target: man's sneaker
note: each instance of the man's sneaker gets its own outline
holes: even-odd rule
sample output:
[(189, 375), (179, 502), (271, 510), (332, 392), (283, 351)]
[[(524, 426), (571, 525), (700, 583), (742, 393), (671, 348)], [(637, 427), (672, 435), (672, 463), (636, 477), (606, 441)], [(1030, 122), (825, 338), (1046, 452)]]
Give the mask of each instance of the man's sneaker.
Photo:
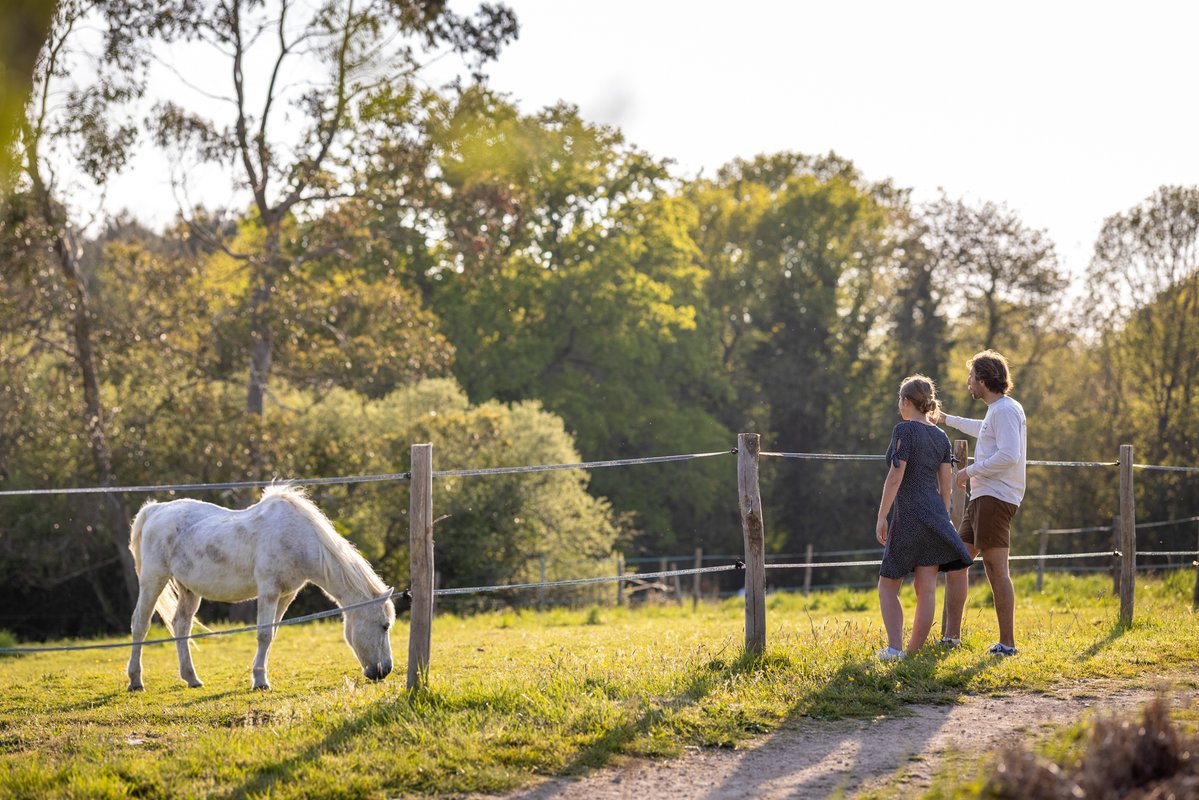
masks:
[(906, 654), (903, 650), (899, 650), (889, 646), (877, 652), (878, 659), (885, 662), (894, 661), (900, 661), (906, 659)]
[(988, 654), (1005, 657), (1017, 655), (1018, 650), (1014, 647), (1008, 646), (1002, 643), (996, 643), (990, 647), (987, 651)]
[(937, 643), (937, 646), (946, 649), (953, 649), (961, 646), (961, 638), (951, 638), (946, 636), (942, 636)]

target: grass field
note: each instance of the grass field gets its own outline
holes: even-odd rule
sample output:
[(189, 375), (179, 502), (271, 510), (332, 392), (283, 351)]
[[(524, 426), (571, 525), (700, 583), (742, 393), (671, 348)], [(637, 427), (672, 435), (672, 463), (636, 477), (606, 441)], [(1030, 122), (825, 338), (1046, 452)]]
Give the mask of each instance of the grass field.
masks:
[[(968, 610), (966, 648), (941, 654), (930, 648), (905, 663), (882, 665), (872, 655), (884, 640), (873, 591), (841, 591), (768, 597), (768, 651), (758, 660), (742, 657), (743, 609), (738, 600), (691, 606), (491, 613), (435, 619), (428, 689), (411, 696), (404, 689), (407, 629), (400, 619), (392, 636), (397, 672), (383, 683), (365, 682), (336, 621), (282, 628), (272, 652), (270, 693), (249, 689), (255, 638), (245, 634), (202, 641), (194, 658), (205, 687), (189, 691), (178, 679), (173, 645), (147, 648), (144, 655), (146, 692), (126, 693), (124, 650), (54, 653), (0, 658), (0, 797), (156, 798), (169, 797), (375, 798), (505, 790), (525, 784), (536, 775), (577, 773), (629, 754), (671, 757), (688, 745), (728, 746), (801, 717), (829, 718), (896, 713), (915, 702), (953, 702), (964, 694), (1037, 691), (1082, 678), (1130, 679), (1199, 664), (1199, 618), (1189, 610), (1193, 575), (1183, 570), (1158, 580), (1139, 579), (1135, 625), (1127, 629), (1116, 625), (1118, 606), (1107, 577), (1048, 576), (1044, 593), (1034, 595), (1031, 575), (1017, 579), (1018, 657), (999, 661), (982, 653), (996, 637), (988, 590), (976, 588)], [(913, 598), (905, 587), (904, 605), (910, 615)]]

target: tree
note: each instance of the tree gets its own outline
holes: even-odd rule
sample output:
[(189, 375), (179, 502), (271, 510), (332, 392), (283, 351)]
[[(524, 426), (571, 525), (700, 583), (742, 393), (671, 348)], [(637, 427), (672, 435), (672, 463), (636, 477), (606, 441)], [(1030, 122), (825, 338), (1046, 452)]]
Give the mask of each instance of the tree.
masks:
[[(883, 279), (895, 270), (894, 220), (905, 196), (886, 183), (870, 184), (849, 163), (833, 154), (818, 157), (784, 153), (730, 164), (713, 181), (699, 182), (690, 191), (699, 211), (695, 239), (702, 244), (701, 262), (712, 272), (707, 303), (721, 321), (722, 360), (738, 393), (724, 420), (730, 428), (763, 432), (767, 450), (857, 452), (861, 447), (877, 448), (882, 429), (877, 391), (882, 367)], [(842, 490), (829, 491), (836, 474), (825, 465), (790, 461), (769, 463), (763, 473), (774, 533), (773, 547), (787, 548), (839, 534), (855, 501), (846, 504)]]
[[(157, 136), (162, 146), (196, 155), (201, 162), (236, 164), (263, 234), (259, 247), (245, 253), (226, 248), (230, 256), (245, 261), (250, 276), (250, 301), (246, 311), (249, 372), (246, 405), (249, 413), (260, 418), (271, 374), (280, 314), (276, 297), (284, 277), (324, 254), (285, 241), (285, 230), (294, 216), (354, 195), (353, 175), (376, 154), (361, 151), (352, 132), (358, 118), (376, 113), (378, 102), (413, 98), (402, 90), (420, 68), (420, 59), (440, 47), (465, 57), (475, 72), (517, 34), (515, 18), (506, 7), (484, 3), (475, 18), (460, 17), (443, 2), (376, 0), (359, 5), (334, 1), (312, 6), (281, 0), (272, 4), (232, 0), (203, 6), (190, 15), (187, 35), (205, 41), (231, 67), (233, 120), (229, 125), (168, 101), (159, 105)], [(248, 63), (266, 49), (270, 74), (260, 77), (246, 71)], [(302, 85), (291, 80), (293, 73), (307, 76)], [(181, 15), (193, 8), (190, 2), (179, 3)], [(196, 225), (197, 233), (212, 233)]]
[[(446, 238), (439, 266), (427, 281), (430, 303), (457, 349), (454, 371), (472, 399), (514, 402), (535, 398), (564, 420), (585, 457), (614, 457), (728, 447), (733, 439), (714, 414), (729, 396), (715, 363), (717, 328), (702, 308), (704, 276), (688, 233), (693, 209), (686, 200), (666, 196), (670, 183), (665, 165), (625, 143), (620, 131), (584, 122), (573, 107), (558, 105), (527, 116), (484, 90), (469, 90), (441, 105), (432, 133), (437, 171), (446, 188), (434, 207)], [(685, 467), (693, 477), (685, 486), (663, 469), (636, 475), (611, 469), (594, 475), (592, 490), (610, 499), (619, 511), (633, 514), (642, 545), (656, 547), (711, 537), (711, 514), (719, 494), (701, 489), (723, 481), (718, 465)]]
[(891, 343), (893, 350), (890, 374), (892, 383), (896, 386), (906, 375), (923, 374), (943, 381), (950, 349), (949, 326), (945, 308), (945, 294), (957, 285), (953, 273), (942, 271), (926, 239), (928, 232), (915, 215), (899, 214), (897, 220), (898, 240), (896, 266), (891, 295)]
[[(8, 202), (21, 206), (23, 215), (36, 216), (39, 232), (51, 253), (62, 289), (70, 296), (61, 325), (67, 341), (62, 346), (77, 370), (83, 398), (82, 419), (96, 479), (100, 485), (116, 484), (107, 432), (108, 418), (101, 392), (101, 357), (96, 351), (92, 289), (81, 265), (82, 251), (80, 229), (65, 198), (74, 192), (59, 177), (72, 170), (99, 188), (123, 166), (137, 135), (129, 104), (144, 92), (145, 37), (151, 32), (168, 30), (172, 19), (159, 13), (153, 2), (118, 0), (114, 2), (64, 2), (59, 5), (34, 73), (33, 88), (18, 140), (20, 174), (9, 188), (14, 195)], [(136, 579), (126, 537), (127, 516), (120, 496), (107, 493), (104, 497), (109, 537), (122, 564), (129, 603), (137, 596)], [(79, 74), (94, 74), (91, 82), (80, 82)], [(92, 25), (100, 27), (98, 40)]]
[[(1107, 218), (1099, 235), (1088, 274), (1090, 290), (1085, 318), (1081, 322), (1098, 335), (1095, 344), (1104, 370), (1097, 384), (1103, 388), (1108, 418), (1121, 420), (1135, 432), (1138, 459), (1153, 463), (1193, 465), (1199, 461), (1199, 444), (1193, 432), (1199, 428), (1199, 187), (1163, 186), (1138, 206)], [(1159, 480), (1154, 494), (1156, 514), (1164, 514), (1170, 488), (1165, 480)], [(1188, 515), (1194, 511), (1182, 503), (1172, 511)]]
[[(994, 348), (1008, 357), (1020, 397), (1030, 415), (1034, 415), (1048, 377), (1042, 366), (1051, 353), (1067, 345), (1062, 309), (1066, 282), (1052, 242), (1044, 232), (1027, 227), (1016, 214), (1003, 206), (987, 202), (975, 204), (943, 197), (921, 209), (921, 219), (927, 230), (922, 240), (932, 258), (931, 268), (937, 288), (937, 303), (948, 320), (953, 320), (949, 331), (950, 369), (961, 369), (971, 355), (985, 348)], [(961, 375), (947, 382), (946, 400), (950, 408), (963, 409), (969, 402)]]

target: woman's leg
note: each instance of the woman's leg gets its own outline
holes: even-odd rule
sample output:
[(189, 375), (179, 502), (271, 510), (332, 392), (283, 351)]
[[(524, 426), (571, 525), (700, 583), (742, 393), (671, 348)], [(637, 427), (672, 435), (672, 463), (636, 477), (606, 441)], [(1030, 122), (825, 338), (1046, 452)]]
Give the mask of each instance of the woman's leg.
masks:
[(882, 615), (888, 638), (888, 645), (897, 651), (901, 649), (903, 626), (903, 611), (898, 596), (899, 591), (902, 584), (902, 579), (893, 579), (880, 576), (878, 584), (878, 591)]
[(916, 608), (913, 621), (913, 628), (907, 649), (909, 654), (915, 653), (923, 646), (932, 627), (936, 601), (936, 587), (938, 567), (934, 566), (917, 566), (915, 570), (914, 587), (916, 595)]

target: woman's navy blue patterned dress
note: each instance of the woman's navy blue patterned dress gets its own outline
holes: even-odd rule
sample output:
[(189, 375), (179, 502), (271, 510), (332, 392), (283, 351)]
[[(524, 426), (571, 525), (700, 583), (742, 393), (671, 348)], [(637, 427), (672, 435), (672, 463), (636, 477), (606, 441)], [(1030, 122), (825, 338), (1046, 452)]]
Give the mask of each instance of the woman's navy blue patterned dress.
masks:
[(941, 464), (952, 462), (951, 445), (946, 435), (938, 428), (909, 419), (895, 426), (886, 457), (889, 466), (898, 466), (898, 461), (906, 461), (907, 465), (894, 502), (888, 516), (888, 537), (880, 569), (880, 577), (899, 579), (914, 571), (915, 567), (937, 565), (941, 571), (951, 571), (968, 567), (972, 560), (948, 515), (938, 488), (938, 472)]

